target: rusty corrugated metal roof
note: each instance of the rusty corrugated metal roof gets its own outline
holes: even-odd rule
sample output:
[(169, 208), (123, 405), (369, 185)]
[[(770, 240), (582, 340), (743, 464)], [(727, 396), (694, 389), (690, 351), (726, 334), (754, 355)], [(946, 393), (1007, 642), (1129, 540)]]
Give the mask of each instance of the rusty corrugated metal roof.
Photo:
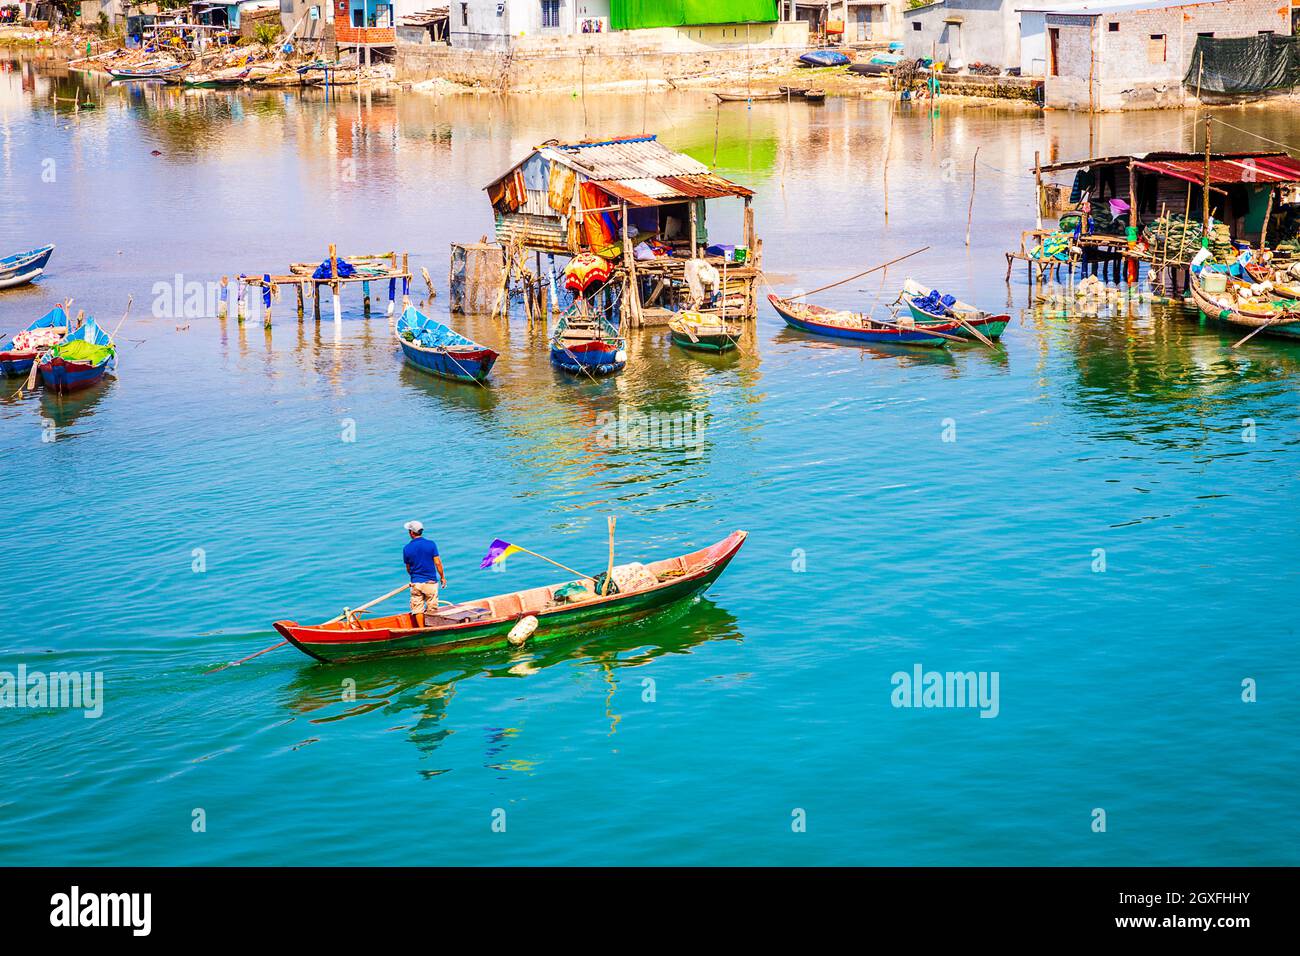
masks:
[[(1214, 185), (1242, 184), (1271, 184), (1300, 182), (1300, 163), (1288, 156), (1256, 156), (1230, 159), (1212, 159), (1209, 165), (1209, 182)], [(1134, 161), (1136, 167), (1194, 183), (1204, 183), (1206, 176), (1206, 161), (1202, 160), (1174, 160)]]
[(661, 144), (654, 135), (600, 141), (562, 144), (553, 142), (542, 145), (489, 185), (489, 189), (523, 165), (534, 154), (568, 167), (621, 201), (638, 206), (654, 205), (688, 198), (751, 197), (753, 191), (713, 174), (706, 165), (685, 154), (676, 152)]
[(752, 191), (714, 175), (706, 173), (701, 175), (655, 179), (611, 180), (592, 180), (594, 184), (614, 198), (634, 206), (650, 206), (690, 199), (703, 199), (727, 197), (752, 197)]
[[(1099, 157), (1041, 165), (1039, 169), (1044, 173), (1055, 172), (1094, 166), (1127, 164), (1131, 161), (1137, 163), (1155, 164), (1166, 163), (1199, 165), (1202, 171), (1199, 178), (1203, 179), (1204, 154), (1184, 151), (1151, 151), (1143, 153)], [(1278, 171), (1300, 169), (1296, 162), (1287, 153), (1279, 151), (1263, 152), (1232, 152), (1211, 154), (1212, 165), (1216, 162), (1252, 161), (1258, 165), (1278, 166)], [(1296, 181), (1296, 177), (1288, 172), (1288, 178), (1280, 179), (1275, 176), (1268, 180), (1258, 180), (1279, 182)], [(1237, 182), (1243, 180), (1230, 178), (1220, 182)]]

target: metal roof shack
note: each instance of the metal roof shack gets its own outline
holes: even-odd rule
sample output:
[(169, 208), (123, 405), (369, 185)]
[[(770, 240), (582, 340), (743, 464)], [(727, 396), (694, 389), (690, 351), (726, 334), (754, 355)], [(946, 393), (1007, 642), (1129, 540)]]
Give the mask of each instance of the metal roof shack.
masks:
[[(654, 134), (569, 143), (552, 140), (538, 146), (484, 187), (493, 208), (497, 241), (507, 248), (508, 262), (521, 251), (566, 255), (592, 252), (615, 264), (634, 293), (628, 301), (633, 325), (650, 321), (685, 301), (680, 294), (687, 261), (703, 260), (726, 270), (728, 293), (718, 296), (721, 303), (736, 301), (731, 314), (752, 317), (756, 310), (754, 290), (760, 270), (761, 245), (754, 233), (752, 190), (714, 173), (702, 162), (665, 146)], [(740, 234), (726, 239), (710, 235), (706, 222), (706, 201), (733, 197), (745, 203)]]
[[(1276, 184), (1300, 182), (1300, 163), (1284, 152), (1268, 152), (1214, 153), (1210, 155), (1210, 185), (1247, 184)], [(1045, 165), (1039, 168), (1044, 173), (1100, 166), (1132, 165), (1137, 168), (1194, 183), (1204, 183), (1206, 154), (1168, 151), (1157, 151), (1137, 154), (1103, 157)]]

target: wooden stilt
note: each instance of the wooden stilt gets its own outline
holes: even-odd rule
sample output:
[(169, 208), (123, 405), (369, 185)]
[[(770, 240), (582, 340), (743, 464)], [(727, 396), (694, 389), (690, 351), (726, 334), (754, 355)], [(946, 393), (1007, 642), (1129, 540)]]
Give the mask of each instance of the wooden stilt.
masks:
[(363, 294), (363, 315), (369, 318), (371, 311), (371, 290), (369, 281), (362, 282)]
[(218, 318), (222, 319), (226, 319), (228, 315), (229, 277), (223, 275), (220, 281), (220, 291), (218, 307)]

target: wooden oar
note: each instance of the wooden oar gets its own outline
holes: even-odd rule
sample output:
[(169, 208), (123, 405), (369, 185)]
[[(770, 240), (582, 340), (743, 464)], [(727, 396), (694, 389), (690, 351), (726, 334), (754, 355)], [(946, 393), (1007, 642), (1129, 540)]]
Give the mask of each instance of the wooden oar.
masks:
[[(331, 624), (341, 621), (348, 614), (354, 615), (388, 599), (409, 588), (410, 584), (408, 583), (355, 609), (347, 611), (324, 623)], [(270, 646), (244, 658), (220, 666), (205, 672), (205, 675), (217, 672), (243, 663), (290, 643), (286, 640)]]
[(989, 348), (995, 350), (998, 348), (993, 341), (987, 337), (974, 326), (963, 319), (960, 313), (948, 308), (947, 313), (978, 340)]
[(1230, 347), (1236, 348), (1248, 341), (1260, 332), (1272, 326), (1276, 325), (1300, 322), (1300, 317), (1293, 313), (1287, 312), (1280, 318), (1268, 321), (1252, 330), (1251, 332)]
[(863, 317), (869, 322), (905, 331), (917, 331), (927, 335), (958, 342), (966, 342), (961, 337), (931, 329), (921, 325), (905, 326), (880, 319)]
[(42, 350), (36, 350), (31, 369), (23, 390), (30, 391), (35, 388), (35, 384), (42, 358), (49, 351), (48, 349)]

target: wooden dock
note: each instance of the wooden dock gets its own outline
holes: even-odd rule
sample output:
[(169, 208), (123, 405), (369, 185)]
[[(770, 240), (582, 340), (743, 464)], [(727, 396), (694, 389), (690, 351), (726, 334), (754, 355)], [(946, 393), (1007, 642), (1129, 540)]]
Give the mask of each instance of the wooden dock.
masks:
[[(321, 289), (326, 288), (332, 297), (334, 323), (341, 323), (341, 294), (344, 286), (361, 284), (363, 293), (363, 312), (368, 317), (371, 313), (371, 282), (387, 282), (387, 315), (391, 318), (395, 310), (399, 287), (403, 310), (409, 305), (410, 279), (409, 254), (392, 252), (349, 256), (338, 256), (336, 244), (330, 244), (327, 258), (318, 263), (310, 262), (291, 263), (287, 274), (243, 273), (236, 276), (237, 321), (243, 322), (251, 312), (253, 289), (259, 290), (262, 298), (264, 327), (270, 328), (272, 323), (272, 303), (279, 298), (282, 287), (291, 286), (296, 290), (298, 318), (303, 319), (308, 295), (312, 299), (314, 320), (321, 321)], [(222, 276), (219, 318), (228, 315), (229, 276)], [(340, 260), (355, 269), (354, 274), (345, 276), (338, 273)], [(328, 261), (328, 274), (317, 278), (316, 273)]]

